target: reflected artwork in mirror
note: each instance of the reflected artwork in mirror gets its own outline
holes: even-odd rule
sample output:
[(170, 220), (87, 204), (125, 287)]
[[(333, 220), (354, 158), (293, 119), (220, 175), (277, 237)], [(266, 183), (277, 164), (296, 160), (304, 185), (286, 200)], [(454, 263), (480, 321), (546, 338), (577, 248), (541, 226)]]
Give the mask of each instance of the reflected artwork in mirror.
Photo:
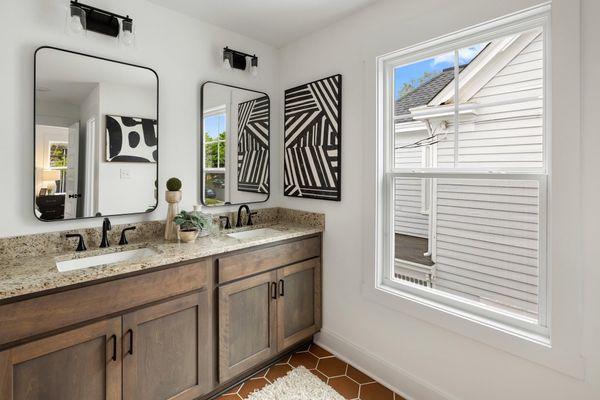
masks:
[(35, 51), (34, 136), (34, 211), (37, 218), (43, 221), (51, 221), (152, 212), (157, 205), (158, 153), (158, 76), (152, 69), (61, 49), (45, 46)]
[(207, 82), (202, 85), (201, 94), (201, 162), (200, 169), (201, 183), (200, 200), (204, 206), (216, 206), (253, 203), (268, 201), (270, 190), (270, 100), (266, 93), (213, 82)]

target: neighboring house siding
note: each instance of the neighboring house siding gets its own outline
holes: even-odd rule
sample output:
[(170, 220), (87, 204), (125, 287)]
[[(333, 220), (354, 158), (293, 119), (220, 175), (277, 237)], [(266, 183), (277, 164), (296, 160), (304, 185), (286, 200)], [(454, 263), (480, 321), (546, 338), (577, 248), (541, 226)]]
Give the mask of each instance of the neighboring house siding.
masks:
[[(465, 182), (440, 180), (437, 187), (436, 287), (451, 292), (456, 292), (490, 304), (503, 305), (507, 308), (531, 316), (537, 316), (538, 280), (538, 193), (537, 182), (503, 182), (491, 181)], [(479, 109), (474, 121), (461, 126), (459, 134), (459, 164), (470, 167), (543, 167), (542, 136), (543, 132), (542, 98), (543, 94), (542, 45), (541, 34), (468, 101), (481, 104), (534, 97), (538, 100)], [(445, 154), (452, 154), (448, 144), (444, 144)]]
[[(422, 185), (420, 179), (406, 178), (395, 179), (395, 194), (394, 213), (395, 233), (425, 238), (428, 238), (428, 223), (429, 215), (421, 213), (422, 203)], [(395, 151), (395, 163), (397, 168), (422, 168), (422, 155), (423, 149), (419, 148), (412, 149), (399, 149)], [(398, 146), (414, 142), (427, 136), (424, 131), (423, 133), (399, 134), (396, 144)]]
[(438, 180), (437, 191), (436, 275), (435, 287), (439, 289), (534, 316), (537, 312), (539, 225), (538, 181), (458, 180)]
[[(538, 289), (539, 203), (537, 182), (527, 182), (487, 180), (483, 181), (438, 179), (434, 202), (437, 221), (434, 254), (436, 273), (435, 288), (529, 316), (536, 317), (538, 310)], [(459, 167), (543, 167), (543, 78), (542, 35), (534, 40), (472, 97), (467, 103), (487, 104), (509, 100), (514, 101), (535, 97), (530, 101), (479, 108), (474, 115), (464, 117), (459, 128)], [(449, 132), (447, 140), (437, 145), (437, 167), (454, 167), (454, 136)], [(402, 222), (406, 217), (407, 205), (405, 201), (395, 206)], [(405, 230), (396, 217), (396, 232)], [(397, 199), (405, 199), (396, 184)], [(397, 152), (396, 163), (402, 159)], [(455, 130), (451, 124), (448, 131)]]
[[(542, 143), (543, 123), (542, 107), (543, 103), (543, 73), (542, 38), (541, 34), (474, 95), (468, 102), (482, 105), (507, 101), (516, 101), (512, 104), (491, 106), (478, 109), (473, 121), (461, 123), (459, 130), (459, 166), (470, 167), (543, 167), (543, 147)], [(448, 140), (438, 144), (438, 166), (453, 166), (454, 152), (453, 134), (448, 134)], [(519, 101), (530, 98), (538, 98), (524, 103)], [(455, 129), (451, 125), (450, 130)]]

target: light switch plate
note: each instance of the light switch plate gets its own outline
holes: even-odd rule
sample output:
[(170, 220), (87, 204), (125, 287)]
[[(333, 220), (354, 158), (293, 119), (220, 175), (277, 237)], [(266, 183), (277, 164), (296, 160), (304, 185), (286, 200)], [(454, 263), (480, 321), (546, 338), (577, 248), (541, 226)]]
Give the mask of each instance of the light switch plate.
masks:
[(128, 169), (120, 169), (120, 179), (131, 179), (130, 170)]

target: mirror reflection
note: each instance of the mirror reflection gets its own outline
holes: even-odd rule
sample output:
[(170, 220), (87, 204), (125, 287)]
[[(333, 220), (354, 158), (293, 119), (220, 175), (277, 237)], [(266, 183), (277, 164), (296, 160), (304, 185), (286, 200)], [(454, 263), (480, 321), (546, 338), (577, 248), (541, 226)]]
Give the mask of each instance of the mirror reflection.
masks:
[(156, 74), (150, 69), (48, 47), (37, 49), (35, 67), (35, 212), (38, 218), (46, 221), (149, 212), (157, 206), (158, 130), (158, 84)]
[(269, 196), (270, 174), (269, 176), (270, 158), (269, 138), (270, 132), (270, 99), (265, 93), (207, 81), (202, 87), (202, 122), (201, 159), (202, 180), (201, 201), (206, 206), (260, 202), (266, 201)]

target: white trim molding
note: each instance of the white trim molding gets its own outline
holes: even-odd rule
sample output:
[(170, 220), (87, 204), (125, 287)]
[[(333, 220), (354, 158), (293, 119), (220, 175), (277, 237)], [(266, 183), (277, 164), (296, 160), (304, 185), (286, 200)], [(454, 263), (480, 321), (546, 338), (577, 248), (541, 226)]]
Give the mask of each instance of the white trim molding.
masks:
[(419, 378), (389, 362), (381, 358), (364, 348), (350, 341), (334, 332), (324, 328), (315, 339), (315, 343), (322, 347), (333, 354), (340, 359), (350, 364), (354, 367), (370, 376), (378, 382), (408, 400), (461, 400), (440, 389), (431, 383)]

